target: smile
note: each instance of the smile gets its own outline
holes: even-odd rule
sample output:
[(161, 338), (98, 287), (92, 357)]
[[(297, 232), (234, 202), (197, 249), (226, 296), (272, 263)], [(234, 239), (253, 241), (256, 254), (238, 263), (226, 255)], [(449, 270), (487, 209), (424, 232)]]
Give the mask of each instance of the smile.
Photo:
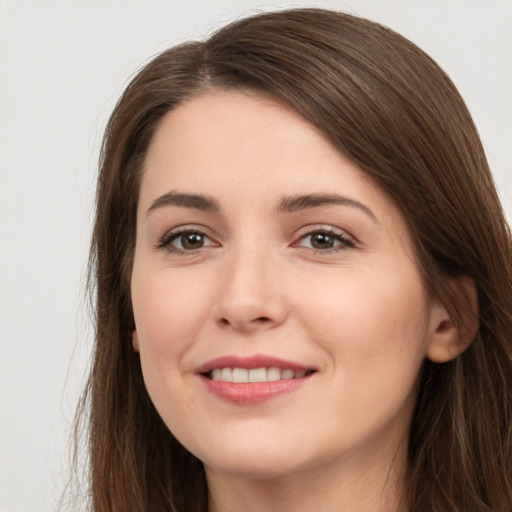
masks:
[(295, 379), (304, 377), (308, 372), (305, 370), (294, 371), (293, 369), (281, 369), (277, 367), (261, 367), (256, 369), (234, 368), (217, 368), (208, 373), (208, 377), (214, 381), (218, 381), (240, 383), (250, 383), (273, 382), (283, 380)]
[(225, 401), (240, 404), (249, 404), (262, 402), (286, 393), (294, 391), (306, 384), (318, 370), (291, 361), (287, 361), (270, 356), (257, 354), (249, 357), (225, 356), (210, 361), (197, 368), (196, 372), (200, 377), (209, 392)]

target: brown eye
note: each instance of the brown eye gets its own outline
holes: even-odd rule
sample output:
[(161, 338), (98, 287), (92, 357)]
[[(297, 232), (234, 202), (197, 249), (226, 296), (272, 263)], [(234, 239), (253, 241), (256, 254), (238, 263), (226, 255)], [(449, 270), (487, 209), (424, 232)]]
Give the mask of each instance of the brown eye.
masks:
[(203, 247), (204, 243), (204, 235), (197, 233), (187, 233), (181, 235), (177, 237), (175, 241), (178, 242), (178, 245), (181, 245), (180, 249), (191, 250), (197, 249)]
[(207, 247), (218, 245), (202, 232), (196, 231), (183, 231), (176, 233), (171, 233), (165, 236), (163, 240), (160, 242), (159, 247), (164, 248), (164, 247), (171, 252), (184, 252), (198, 250)]
[(311, 245), (314, 249), (328, 249), (333, 247), (335, 242), (334, 236), (326, 233), (317, 233), (310, 235)]
[(303, 236), (296, 245), (300, 247), (312, 249), (316, 251), (322, 251), (327, 252), (342, 250), (354, 246), (354, 242), (350, 239), (342, 232), (327, 230), (319, 230), (317, 231), (313, 231)]

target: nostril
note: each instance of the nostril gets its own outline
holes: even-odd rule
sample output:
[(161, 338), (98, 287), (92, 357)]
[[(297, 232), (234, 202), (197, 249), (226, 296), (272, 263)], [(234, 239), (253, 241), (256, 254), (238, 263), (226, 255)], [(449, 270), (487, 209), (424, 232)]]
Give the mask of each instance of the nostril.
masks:
[[(268, 317), (262, 316), (260, 317), (254, 318), (253, 320), (249, 321), (249, 324), (265, 324), (271, 322), (271, 319)], [(222, 326), (228, 326), (232, 324), (227, 318), (221, 318), (220, 317), (219, 322)]]

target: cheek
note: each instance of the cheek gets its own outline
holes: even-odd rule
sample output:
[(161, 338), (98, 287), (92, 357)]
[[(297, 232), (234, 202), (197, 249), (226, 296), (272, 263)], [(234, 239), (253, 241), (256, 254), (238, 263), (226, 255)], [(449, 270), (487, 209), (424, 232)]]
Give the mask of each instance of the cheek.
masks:
[(333, 359), (341, 361), (344, 365), (350, 362), (350, 367), (357, 371), (384, 366), (392, 372), (391, 364), (402, 367), (404, 361), (415, 361), (419, 366), (424, 356), (425, 344), (428, 333), (428, 310), (421, 282), (416, 271), (407, 272), (402, 269), (400, 280), (391, 274), (354, 272), (352, 278), (349, 271), (342, 279), (327, 280), (320, 286), (311, 286), (308, 294), (303, 293), (297, 296), (304, 297), (301, 308), (308, 312), (301, 316), (307, 319), (309, 330), (316, 336), (316, 341), (329, 351)]
[(206, 294), (199, 293), (195, 282), (180, 280), (179, 273), (166, 271), (144, 274), (135, 265), (132, 280), (132, 300), (136, 327), (139, 340), (140, 361), (145, 384), (152, 401), (160, 414), (169, 427), (176, 424), (182, 425), (189, 409), (193, 406), (194, 397), (187, 393), (183, 380), (183, 375), (187, 369), (183, 367), (187, 353), (193, 346), (204, 318), (210, 309), (207, 305)]
[(183, 355), (197, 335), (204, 316), (208, 311), (206, 294), (198, 293), (197, 287), (189, 279), (184, 282), (179, 277), (179, 273), (163, 272), (146, 275), (139, 273), (135, 266), (132, 281), (132, 300), (136, 327), (140, 345), (141, 360), (144, 366), (166, 367), (173, 366), (178, 367)]
[(330, 411), (333, 423), (342, 425), (342, 430), (355, 439), (377, 430), (395, 421), (407, 425), (410, 419), (416, 398), (416, 386), (421, 366), (425, 357), (427, 333), (427, 309), (421, 282), (414, 277), (398, 281), (394, 279), (378, 279), (375, 275), (358, 273), (358, 278), (352, 280), (347, 276), (341, 281), (325, 281), (321, 287), (312, 287), (308, 298), (304, 299), (301, 306), (306, 329), (313, 338), (314, 342), (324, 350), (330, 361), (326, 369), (331, 378), (326, 381), (323, 396), (327, 397), (323, 409)]

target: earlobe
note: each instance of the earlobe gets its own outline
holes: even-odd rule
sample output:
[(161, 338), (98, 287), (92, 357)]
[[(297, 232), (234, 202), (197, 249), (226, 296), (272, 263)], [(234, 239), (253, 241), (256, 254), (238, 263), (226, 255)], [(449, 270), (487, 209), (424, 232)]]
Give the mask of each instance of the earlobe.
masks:
[(135, 352), (139, 353), (140, 352), (139, 339), (138, 334), (136, 330), (135, 329), (132, 333), (132, 345), (135, 351)]
[(432, 305), (431, 314), (430, 337), (426, 355), (432, 362), (443, 363), (451, 360), (458, 356), (468, 347), (475, 337), (479, 327), (478, 304), (478, 298), (476, 286), (473, 278), (463, 276), (453, 280), (451, 286), (457, 298), (458, 306), (457, 310), (458, 318), (453, 318), (448, 309), (442, 304), (438, 302)]

